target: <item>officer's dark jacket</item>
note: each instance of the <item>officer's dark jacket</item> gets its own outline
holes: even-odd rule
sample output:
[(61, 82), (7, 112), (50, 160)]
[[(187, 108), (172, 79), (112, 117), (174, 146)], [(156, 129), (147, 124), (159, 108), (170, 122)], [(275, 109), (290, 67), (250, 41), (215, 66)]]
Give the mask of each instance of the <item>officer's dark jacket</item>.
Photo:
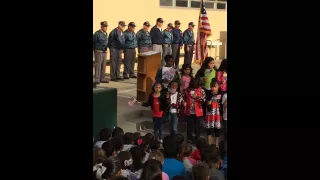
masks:
[(125, 45), (125, 49), (133, 49), (137, 47), (137, 43), (136, 34), (133, 32), (128, 31), (130, 30), (126, 30), (125, 32), (124, 30)]
[(138, 45), (138, 47), (151, 47), (152, 43), (151, 41), (151, 37), (149, 32), (144, 30), (145, 29), (143, 29), (139, 30), (136, 34), (136, 37)]
[(166, 28), (163, 32), (164, 42), (164, 44), (172, 44), (173, 37), (171, 31), (168, 31)]
[(183, 34), (183, 40), (185, 45), (193, 45), (195, 44), (194, 33), (190, 30), (188, 29), (184, 31)]
[(100, 30), (99, 30), (95, 32), (93, 36), (93, 50), (95, 50), (106, 51), (108, 47), (108, 42), (107, 33), (105, 33)]
[(164, 44), (163, 35), (163, 34), (157, 26), (153, 26), (155, 27), (152, 27), (150, 32), (152, 44), (156, 44), (160, 45)]
[(173, 40), (172, 44), (178, 44), (183, 45), (183, 40), (182, 31), (180, 29), (174, 28), (172, 31), (173, 36)]
[(124, 49), (125, 43), (124, 35), (123, 32), (121, 36), (121, 30), (120, 30), (117, 28), (116, 28), (112, 30), (109, 35), (109, 44), (108, 44), (111, 49), (111, 47), (121, 50), (119, 49)]

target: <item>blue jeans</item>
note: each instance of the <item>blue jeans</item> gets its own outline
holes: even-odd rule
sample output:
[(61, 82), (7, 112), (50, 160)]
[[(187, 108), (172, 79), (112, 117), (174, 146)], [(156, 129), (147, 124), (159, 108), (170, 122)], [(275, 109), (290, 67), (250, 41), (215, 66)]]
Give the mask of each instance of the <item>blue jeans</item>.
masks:
[(178, 127), (177, 129), (178, 123), (177, 113), (168, 113), (168, 119), (170, 127), (170, 134), (172, 135), (176, 135), (178, 132)]
[[(162, 134), (163, 128), (163, 124), (162, 120), (163, 121), (162, 117), (153, 117), (154, 131), (155, 140), (161, 139), (163, 138)], [(159, 136), (158, 134), (159, 131)]]

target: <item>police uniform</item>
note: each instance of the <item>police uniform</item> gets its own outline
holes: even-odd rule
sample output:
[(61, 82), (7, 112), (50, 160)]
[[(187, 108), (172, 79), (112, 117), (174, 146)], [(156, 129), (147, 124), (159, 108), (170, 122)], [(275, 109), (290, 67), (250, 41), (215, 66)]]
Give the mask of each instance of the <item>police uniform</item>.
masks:
[[(182, 31), (178, 28), (174, 28), (172, 31), (173, 38), (172, 47), (172, 55), (175, 61), (175, 67), (179, 67), (180, 51), (180, 47), (183, 46), (183, 35)], [(179, 25), (181, 24), (179, 20), (176, 20), (175, 23), (175, 25)]]
[[(128, 78), (136, 78), (135, 74), (134, 73), (134, 66), (136, 58), (136, 55), (137, 41), (135, 32), (131, 32), (128, 28), (125, 32), (124, 30), (125, 45), (124, 56), (124, 68), (123, 77), (127, 79)], [(135, 23), (134, 22), (130, 22), (128, 26), (135, 27), (136, 27)]]
[[(107, 83), (109, 82), (106, 79), (105, 81), (106, 62), (106, 54), (108, 46), (108, 42), (107, 33), (102, 31), (103, 30), (99, 30), (95, 32), (93, 36), (93, 47), (95, 59), (95, 82), (100, 83), (100, 82)], [(106, 27), (108, 26), (107, 22), (105, 21), (104, 21), (100, 23), (101, 26)]]
[[(114, 29), (110, 32), (109, 38), (110, 58), (110, 63), (111, 61), (110, 67), (110, 71), (111, 81), (115, 81), (122, 80), (124, 79), (120, 77), (120, 67), (122, 60), (122, 53), (124, 49), (125, 45), (124, 33), (122, 31), (119, 27)], [(124, 21), (120, 21), (119, 24), (119, 25), (123, 27), (126, 26)]]
[[(153, 27), (152, 27), (150, 32), (152, 43), (152, 50), (158, 52), (160, 52), (161, 54), (161, 59), (162, 61), (162, 46), (164, 43), (162, 29), (157, 27), (157, 24)], [(157, 21), (158, 24), (158, 22), (162, 23), (164, 22), (162, 18), (158, 18)]]
[[(194, 32), (188, 28), (183, 33), (184, 49), (185, 53), (184, 58), (184, 64), (191, 64), (192, 62), (194, 47), (195, 41), (194, 36)], [(193, 22), (191, 22), (190, 21), (189, 26), (195, 26)], [(189, 48), (189, 51), (186, 49)]]
[[(163, 50), (163, 54), (162, 63), (164, 67), (165, 64), (164, 57), (169, 54), (170, 56), (172, 53), (172, 47), (171, 49), (173, 39), (172, 32), (168, 30), (170, 29), (165, 29), (163, 32), (164, 43), (162, 48)], [(172, 23), (169, 23), (168, 25), (171, 29), (172, 31), (173, 27)]]
[[(144, 30), (145, 29), (143, 29), (139, 30), (136, 34), (136, 37), (138, 45), (138, 53), (142, 53), (147, 52), (151, 50), (152, 43), (151, 41), (151, 37), (149, 32)], [(150, 27), (150, 23), (147, 21), (142, 24), (148, 27)]]

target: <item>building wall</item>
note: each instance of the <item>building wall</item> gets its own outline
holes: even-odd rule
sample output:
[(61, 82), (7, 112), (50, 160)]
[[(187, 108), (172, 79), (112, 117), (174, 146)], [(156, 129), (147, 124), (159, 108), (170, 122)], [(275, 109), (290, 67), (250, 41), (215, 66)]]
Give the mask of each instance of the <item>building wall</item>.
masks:
[[(188, 23), (192, 21), (197, 25), (194, 30), (195, 36), (197, 33), (197, 28), (199, 13), (200, 9), (188, 8), (184, 8), (160, 7), (160, 0), (93, 0), (93, 33), (100, 28), (100, 21), (107, 21), (109, 25), (107, 32), (109, 33), (111, 30), (115, 28), (120, 20), (124, 20), (127, 24), (132, 21), (137, 24), (136, 31), (142, 28), (143, 22), (148, 21), (154, 26), (158, 17), (162, 17), (165, 21), (163, 29), (169, 23), (174, 23), (175, 20), (180, 20), (181, 24), (181, 28), (183, 32), (188, 26)], [(208, 14), (212, 31), (212, 35), (208, 40), (215, 40), (220, 38), (220, 31), (227, 31), (227, 10), (219, 10), (207, 9)]]

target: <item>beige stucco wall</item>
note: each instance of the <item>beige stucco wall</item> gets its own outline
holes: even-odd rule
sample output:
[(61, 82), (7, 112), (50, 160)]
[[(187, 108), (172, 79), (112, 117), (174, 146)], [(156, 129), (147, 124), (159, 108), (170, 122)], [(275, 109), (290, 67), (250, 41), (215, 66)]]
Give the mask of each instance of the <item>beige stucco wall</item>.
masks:
[[(93, 0), (93, 33), (100, 28), (100, 21), (107, 21), (109, 25), (107, 32), (109, 33), (113, 28), (117, 27), (118, 21), (122, 20), (126, 21), (127, 24), (132, 21), (137, 24), (136, 31), (142, 28), (143, 22), (148, 20), (151, 24), (152, 27), (155, 23), (157, 18), (161, 17), (165, 20), (164, 29), (168, 23), (174, 23), (175, 20), (180, 20), (182, 32), (187, 28), (189, 22), (193, 21), (197, 25), (198, 23), (199, 9), (187, 8), (172, 8), (160, 7), (160, 0)], [(227, 12), (224, 10), (213, 10), (207, 9), (208, 14), (212, 31), (212, 36), (208, 39), (215, 40), (220, 38), (220, 31), (227, 31)], [(197, 30), (197, 26), (196, 26), (194, 31), (196, 36)], [(214, 51), (212, 55), (214, 55)]]

